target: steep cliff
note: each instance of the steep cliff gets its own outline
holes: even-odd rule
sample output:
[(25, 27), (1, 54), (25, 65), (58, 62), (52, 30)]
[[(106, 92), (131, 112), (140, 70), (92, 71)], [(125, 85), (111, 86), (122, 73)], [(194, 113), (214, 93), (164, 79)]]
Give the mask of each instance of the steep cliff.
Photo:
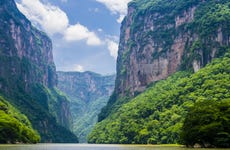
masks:
[(224, 57), (215, 59), (209, 64), (202, 68), (194, 74), (182, 71), (176, 73), (164, 80), (159, 81), (150, 87), (145, 91), (117, 109), (117, 111), (111, 114), (105, 119), (97, 124), (89, 136), (88, 141), (90, 143), (100, 143), (141, 144), (154, 144), (179, 143), (185, 145), (193, 146), (199, 144), (203, 147), (230, 147), (230, 143), (230, 89), (230, 47)]
[(101, 108), (105, 106), (108, 100), (114, 89), (115, 79), (115, 75), (105, 76), (100, 75), (92, 72), (86, 72), (82, 73), (78, 72), (57, 72), (58, 76), (58, 88), (62, 91), (66, 93), (70, 100), (70, 105), (71, 111), (73, 118), (73, 132), (79, 137), (79, 142), (83, 143), (87, 142), (86, 138), (93, 128), (97, 121), (97, 116), (100, 112)]
[(230, 45), (229, 18), (227, 0), (220, 1), (192, 0), (187, 1), (181, 0), (172, 1), (168, 0), (147, 0), (135, 0), (130, 2), (128, 8), (128, 14), (122, 23), (118, 58), (117, 63), (117, 76), (115, 92), (118, 95), (126, 96), (124, 95), (132, 96), (145, 90), (147, 85), (151, 83), (165, 78), (179, 70), (191, 70), (196, 71), (203, 67), (214, 58), (224, 54), (224, 50), (223, 48)]
[[(117, 76), (115, 86), (115, 91), (99, 115), (99, 121), (89, 136), (88, 142), (93, 143), (131, 143), (146, 144), (175, 143), (182, 142), (180, 135), (183, 125), (192, 129), (192, 135), (188, 132), (184, 140), (192, 146), (197, 143), (204, 145), (215, 146), (223, 142), (222, 147), (226, 147), (230, 140), (228, 124), (220, 121), (223, 115), (217, 112), (207, 113), (211, 107), (209, 103), (220, 105), (227, 102), (226, 110), (229, 110), (229, 75), (230, 25), (230, 4), (229, 0), (173, 0), (134, 0), (129, 3), (127, 16), (122, 22), (117, 64)], [(194, 120), (201, 120), (201, 122), (186, 123), (186, 115), (193, 106), (200, 102), (204, 105), (209, 105), (202, 114), (206, 120), (198, 119), (199, 115), (193, 117)], [(203, 124), (198, 128), (196, 124)], [(228, 123), (230, 117), (226, 117)], [(226, 132), (226, 136), (221, 134)], [(188, 115), (187, 120), (191, 119)]]
[(0, 3), (0, 66), (0, 93), (5, 97), (16, 107), (22, 112), (27, 115), (35, 129), (40, 133), (42, 142), (76, 142), (76, 138), (68, 129), (71, 125), (71, 116), (69, 110), (69, 103), (65, 97), (59, 94), (58, 90), (56, 90), (57, 79), (55, 66), (53, 61), (51, 40), (43, 33), (34, 28), (28, 20), (18, 10), (14, 1), (12, 0), (1, 0)]
[(229, 13), (230, 9), (228, 0), (217, 1), (213, 0), (177, 0), (173, 1), (167, 0), (134, 0), (129, 3), (128, 8), (128, 13), (122, 23), (117, 63), (117, 76), (115, 86), (115, 94), (109, 101), (108, 105), (104, 108), (99, 116), (99, 121), (103, 120), (112, 111), (116, 108), (115, 105), (120, 105), (126, 102), (129, 97), (133, 97), (144, 91), (152, 83), (166, 78), (177, 71), (184, 70), (195, 72), (202, 68), (214, 58), (223, 56), (230, 44), (230, 17)]

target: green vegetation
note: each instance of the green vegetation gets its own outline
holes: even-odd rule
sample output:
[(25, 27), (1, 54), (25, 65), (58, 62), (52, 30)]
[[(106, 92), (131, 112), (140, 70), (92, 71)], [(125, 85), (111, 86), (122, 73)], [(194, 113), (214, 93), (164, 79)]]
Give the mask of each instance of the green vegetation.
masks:
[[(0, 94), (6, 98), (8, 103), (12, 105), (22, 113), (27, 116), (33, 126), (33, 128), (37, 130), (41, 137), (41, 142), (69, 142), (73, 143), (78, 141), (75, 135), (70, 131), (71, 117), (69, 114), (69, 104), (67, 99), (65, 96), (61, 95), (59, 91), (55, 89), (56, 83), (56, 73), (55, 66), (52, 59), (52, 44), (50, 39), (43, 33), (34, 28), (28, 20), (17, 8), (14, 0), (2, 0), (0, 7), (0, 22), (3, 22), (0, 26), (0, 90)], [(10, 118), (4, 115), (5, 116), (4, 120), (9, 119), (9, 122), (3, 122), (8, 124), (9, 129), (6, 129), (5, 134), (11, 129), (12, 134), (15, 133), (13, 141), (9, 141), (7, 137), (2, 136), (1, 140), (5, 140), (7, 142), (26, 142), (26, 139), (20, 139), (21, 131), (15, 132), (17, 130), (24, 128), (23, 124), (19, 121)], [(25, 134), (33, 134), (28, 131), (22, 130)], [(32, 143), (34, 141), (27, 141)]]
[[(179, 16), (182, 16), (183, 13), (194, 6), (196, 6), (201, 2), (198, 0), (186, 0), (188, 1), (180, 0), (173, 0), (175, 1), (167, 0), (135, 0), (131, 2), (128, 4), (136, 9), (132, 16), (134, 24), (133, 22), (131, 25), (131, 35), (135, 35), (136, 31), (141, 31), (137, 38), (137, 42), (141, 44), (141, 48), (148, 44), (150, 44), (148, 39), (154, 40), (155, 45), (155, 49), (163, 48), (161, 49), (163, 50), (158, 50), (157, 56), (161, 55), (170, 50), (171, 47), (176, 36), (181, 32), (178, 31), (183, 30), (188, 30), (188, 28), (187, 27), (183, 28), (184, 26), (178, 27), (180, 28), (175, 28), (175, 18)], [(154, 17), (152, 21), (153, 27), (153, 29), (145, 31), (144, 26), (145, 28), (146, 24), (145, 16), (150, 17), (150, 15), (150, 14), (154, 14), (151, 17), (155, 16)], [(194, 29), (195, 25), (193, 25)], [(157, 58), (156, 56), (153, 57)]]
[[(152, 59), (148, 60), (149, 62), (153, 62), (163, 58), (170, 58), (172, 54), (177, 56), (172, 48), (173, 44), (179, 45), (181, 46), (182, 60), (177, 70), (193, 72), (193, 66), (195, 61), (198, 62), (198, 67), (202, 67), (211, 62), (213, 58), (223, 57), (229, 47), (230, 23), (230, 4), (229, 0), (210, 0), (206, 1), (196, 0), (138, 0), (134, 0), (129, 3), (129, 6), (133, 8), (131, 15), (124, 20), (121, 33), (121, 37), (120, 56), (118, 56), (117, 65), (117, 82), (118, 86), (124, 84), (131, 73), (130, 71), (130, 59), (134, 57), (129, 55), (136, 55), (135, 60), (139, 63), (146, 58), (143, 55), (143, 50), (150, 45), (154, 50), (152, 53)], [(118, 94), (110, 98), (109, 102), (106, 107), (104, 107), (99, 117), (99, 121), (104, 119), (123, 104), (129, 101), (129, 98), (123, 98), (126, 100), (122, 101), (119, 97), (119, 93), (115, 93)], [(127, 43), (124, 43), (125, 37), (125, 28), (130, 27), (130, 34)], [(178, 18), (180, 20), (178, 24), (176, 23)], [(128, 89), (126, 95), (129, 96)], [(181, 42), (176, 43), (179, 39)], [(194, 15), (192, 12), (194, 8)]]
[[(71, 116), (67, 116), (63, 113), (68, 111), (68, 102), (66, 98), (58, 91), (54, 88), (48, 88), (41, 83), (42, 75), (44, 74), (44, 70), (41, 70), (37, 65), (33, 63), (27, 58), (23, 57), (21, 61), (18, 57), (12, 57), (1, 55), (0, 64), (4, 64), (2, 68), (0, 67), (1, 72), (0, 83), (1, 85), (0, 92), (3, 96), (7, 98), (8, 102), (14, 106), (20, 111), (24, 113), (29, 119), (34, 127), (39, 133), (41, 137), (41, 142), (63, 142), (72, 143), (78, 141), (76, 137), (69, 129), (71, 126)], [(11, 73), (13, 67), (17, 73)]]
[(40, 137), (38, 133), (32, 128), (31, 124), (25, 115), (22, 114), (7, 102), (6, 101), (3, 97), (0, 96), (0, 143), (36, 143), (40, 141)]
[[(165, 80), (159, 81), (143, 93), (118, 108), (116, 112), (112, 112), (108, 117), (97, 124), (91, 134), (89, 135), (88, 140), (91, 143), (120, 143), (125, 144), (129, 143), (142, 144), (154, 144), (177, 143), (181, 141), (180, 135), (187, 112), (193, 107), (194, 103), (214, 101), (215, 102), (221, 102), (216, 108), (222, 109), (221, 103), (226, 104), (226, 101), (230, 99), (230, 53), (226, 53), (225, 57), (213, 60), (213, 62), (197, 72), (193, 74), (186, 72), (179, 72), (171, 76)], [(218, 133), (222, 135), (218, 140), (229, 142), (229, 135), (224, 133), (229, 132), (228, 124), (224, 124)], [(226, 109), (219, 113), (217, 111), (214, 115), (220, 118), (223, 113), (229, 111), (228, 104)], [(217, 127), (209, 125), (207, 128), (203, 126), (204, 131), (210, 132), (214, 130), (212, 127)], [(222, 121), (228, 121), (223, 119), (229, 119), (227, 114), (221, 121), (221, 118), (218, 123)], [(212, 124), (215, 120), (210, 120), (209, 124)], [(186, 127), (186, 120), (184, 128)], [(205, 136), (211, 136), (211, 134)], [(209, 109), (209, 107), (204, 107)]]
[[(95, 99), (96, 100), (89, 102), (91, 103), (86, 104), (83, 102), (79, 100), (74, 100), (76, 101), (71, 102), (71, 109), (72, 115), (73, 113), (75, 117), (73, 117), (73, 132), (77, 135), (79, 139), (79, 143), (86, 143), (87, 141), (87, 137), (92, 130), (94, 126), (97, 122), (97, 116), (100, 111), (101, 108), (106, 105), (106, 101), (107, 102), (109, 97), (102, 97)], [(83, 110), (84, 109), (86, 110)]]
[(196, 26), (200, 28), (196, 28), (198, 32), (201, 37), (208, 37), (210, 38), (205, 40), (207, 41), (212, 39), (209, 39), (214, 36), (215, 36), (217, 30), (221, 28), (223, 30), (228, 33), (230, 32), (229, 30), (230, 20), (230, 3), (228, 0), (224, 0), (220, 1), (210, 0), (210, 1), (204, 4), (202, 4), (196, 12), (195, 15), (195, 21), (193, 22), (194, 26)]
[[(197, 33), (198, 39), (192, 42), (187, 41), (185, 48), (186, 53), (185, 53), (181, 67), (182, 70), (191, 70), (193, 61), (197, 60), (204, 66), (211, 61), (213, 49), (215, 49), (214, 57), (222, 57), (225, 53), (227, 48), (229, 48), (228, 39), (230, 32), (230, 2), (226, 0), (219, 1), (211, 0), (204, 3), (199, 4), (195, 12), (193, 21), (180, 27), (183, 32), (187, 30), (193, 33)], [(219, 39), (216, 38), (219, 37)]]
[[(192, 68), (193, 60), (199, 60), (203, 66), (210, 62), (211, 54), (212, 49), (217, 49), (214, 57), (219, 57), (224, 55), (225, 51), (224, 50), (223, 45), (227, 45), (228, 37), (230, 33), (230, 2), (226, 0), (219, 1), (213, 0), (202, 2), (199, 0), (176, 0), (172, 1), (168, 0), (134, 0), (128, 5), (133, 6), (137, 9), (136, 10), (133, 15), (133, 22), (131, 26), (131, 35), (135, 35), (136, 31), (143, 31), (145, 26), (145, 21), (143, 16), (151, 14), (156, 14), (157, 21), (153, 20), (154, 27), (152, 31), (147, 30), (146, 32), (143, 32), (138, 35), (136, 43), (141, 43), (141, 48), (148, 44), (149, 39), (153, 39), (154, 43), (158, 43), (155, 49), (163, 48), (159, 53), (159, 49), (156, 54), (153, 54), (153, 58), (155, 59), (163, 55), (170, 50), (174, 40), (180, 34), (189, 34), (190, 37), (197, 36), (197, 40), (193, 41), (187, 41), (186, 52), (183, 59), (184, 61), (181, 66), (181, 69), (188, 70)], [(184, 12), (193, 7), (196, 7), (196, 9), (193, 20), (183, 23), (176, 28), (175, 25), (175, 18), (179, 16), (179, 17), (183, 17)], [(217, 36), (219, 31), (223, 33), (223, 37), (220, 42), (214, 40)], [(194, 50), (193, 46), (197, 44), (198, 41), (200, 43), (200, 47), (198, 47)]]
[[(39, 133), (41, 137), (41, 142), (77, 142), (77, 139), (75, 135), (69, 131), (71, 120), (64, 115), (64, 111), (68, 111), (68, 107), (61, 107), (69, 104), (68, 103), (67, 99), (58, 91), (54, 88), (52, 88), (54, 83), (52, 83), (53, 78), (52, 71), (49, 72), (49, 78), (48, 83), (51, 88), (48, 88), (42, 84), (43, 76), (45, 74), (45, 70), (44, 70), (27, 58), (24, 57), (21, 59), (15, 56), (8, 56), (3, 52), (0, 56), (0, 64), (2, 64), (0, 68), (0, 86), (1, 84), (0, 92), (3, 96), (7, 98), (8, 102), (22, 112), (28, 117), (31, 122), (33, 126)], [(52, 65), (47, 67), (52, 69)], [(48, 66), (46, 63), (44, 67)], [(4, 47), (3, 49), (8, 49)], [(66, 110), (63, 109), (66, 108)]]
[[(31, 84), (31, 88), (29, 93), (22, 88), (19, 87), (22, 85), (18, 84), (19, 88), (11, 92), (13, 100), (10, 99), (9, 102), (17, 106), (19, 110), (24, 112), (26, 116), (30, 119), (33, 126), (38, 131), (41, 136), (41, 142), (46, 142), (48, 141), (58, 143), (62, 142), (69, 143), (74, 143), (78, 142), (77, 137), (68, 129), (72, 127), (70, 123), (71, 121), (71, 115), (67, 116), (69, 112), (68, 102), (65, 96), (62, 95), (57, 89), (53, 88), (48, 88), (43, 85), (39, 84)], [(19, 101), (15, 101), (16, 98)]]
[(230, 147), (230, 99), (226, 99), (228, 100), (217, 101), (211, 100), (207, 100), (200, 102), (196, 102), (192, 108), (191, 107), (189, 111), (185, 118), (184, 124), (182, 128), (182, 134), (181, 132), (183, 143), (184, 144), (188, 146), (192, 146), (196, 144), (197, 143), (201, 145), (203, 147)]
[[(171, 55), (175, 55), (173, 45), (182, 46), (179, 53), (183, 54), (182, 61), (178, 67), (179, 71), (165, 80), (153, 83), (145, 92), (134, 98), (129, 97), (128, 88), (126, 94), (128, 97), (120, 97), (119, 93), (112, 95), (106, 107), (103, 108), (99, 116), (99, 122), (87, 139), (91, 143), (118, 143), (153, 144), (176, 143), (182, 142), (188, 145), (198, 143), (204, 146), (208, 144), (220, 147), (225, 147), (229, 141), (229, 129), (226, 124), (219, 126), (219, 124), (229, 119), (227, 114), (221, 119), (221, 114), (230, 110), (222, 110), (222, 105), (225, 105), (230, 98), (230, 66), (229, 52), (230, 18), (230, 4), (229, 0), (210, 0), (206, 1), (194, 0), (134, 0), (128, 5), (135, 9), (130, 9), (131, 15), (126, 18), (123, 23), (121, 45), (120, 52), (124, 54), (118, 57), (117, 78), (118, 88), (128, 80), (132, 71), (128, 71), (131, 63), (129, 59), (135, 59), (137, 64), (145, 62), (143, 54), (146, 47), (150, 45), (154, 50), (152, 54), (152, 60), (149, 58), (147, 62), (153, 62), (158, 59), (166, 59), (170, 62)], [(196, 129), (191, 129), (194, 134), (189, 142), (185, 137), (189, 134), (182, 130), (187, 128), (186, 122), (193, 121), (185, 117), (188, 112), (192, 114), (194, 110), (193, 105), (197, 106), (202, 103), (210, 104), (208, 103), (216, 102), (216, 107), (212, 108), (216, 110), (215, 116), (219, 119), (210, 119), (207, 126), (201, 123)], [(125, 39), (125, 27), (130, 27), (129, 42), (123, 43)], [(206, 67), (193, 74), (195, 66), (194, 62), (198, 62), (198, 68)], [(213, 132), (218, 127), (219, 129), (216, 134), (209, 132)], [(126, 89), (117, 89), (116, 92), (120, 91), (124, 92)], [(199, 133), (198, 127), (203, 133)], [(197, 139), (191, 139), (197, 135)], [(215, 57), (220, 59), (213, 60)], [(208, 138), (213, 141), (207, 141)]]

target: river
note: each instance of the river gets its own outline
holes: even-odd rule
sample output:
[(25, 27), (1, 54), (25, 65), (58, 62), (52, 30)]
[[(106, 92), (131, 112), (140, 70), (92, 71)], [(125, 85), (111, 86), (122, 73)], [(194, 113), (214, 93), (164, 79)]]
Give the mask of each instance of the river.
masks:
[[(37, 144), (35, 145), (0, 145), (0, 150), (194, 150), (194, 149), (185, 148), (176, 146), (163, 146), (145, 145), (105, 145), (87, 144)], [(220, 149), (205, 149), (205, 150), (222, 150)], [(195, 150), (204, 150), (204, 149), (201, 149), (196, 148)]]

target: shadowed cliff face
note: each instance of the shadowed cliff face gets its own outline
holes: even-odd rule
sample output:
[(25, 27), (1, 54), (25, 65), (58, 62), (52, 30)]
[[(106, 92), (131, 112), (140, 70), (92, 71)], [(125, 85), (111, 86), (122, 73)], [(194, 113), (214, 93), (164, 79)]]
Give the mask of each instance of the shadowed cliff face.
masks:
[[(46, 36), (46, 34), (41, 32), (34, 28), (31, 24), (17, 9), (15, 4), (12, 0), (8, 1), (3, 1), (0, 9), (1, 17), (1, 27), (0, 25), (1, 33), (1, 39), (0, 43), (1, 49), (1, 56), (5, 58), (5, 59), (15, 57), (15, 63), (21, 62), (24, 63), (23, 68), (18, 67), (13, 62), (7, 66), (1, 66), (1, 70), (5, 70), (7, 68), (11, 69), (8, 71), (1, 71), (2, 77), (7, 75), (2, 73), (6, 72), (8, 75), (14, 76), (16, 74), (24, 74), (20, 80), (26, 81), (25, 84), (25, 88), (32, 83), (41, 83), (46, 86), (52, 87), (56, 85), (55, 65), (53, 64), (52, 46), (51, 40)], [(33, 66), (28, 63), (36, 64)], [(10, 74), (7, 72), (11, 72)]]
[[(58, 133), (52, 133), (55, 128), (67, 133), (71, 137), (76, 138), (72, 133), (60, 125), (64, 126), (68, 129), (71, 125), (71, 116), (69, 112), (69, 103), (65, 97), (59, 94), (59, 92), (55, 89), (57, 82), (56, 71), (55, 66), (53, 61), (52, 46), (51, 40), (49, 38), (46, 34), (35, 29), (27, 19), (18, 10), (14, 1), (12, 0), (1, 0), (0, 5), (0, 79), (0, 93), (6, 97), (8, 97), (13, 105), (17, 106), (19, 110), (25, 113), (31, 121), (35, 129), (37, 129), (41, 135), (43, 142), (60, 142), (69, 140), (62, 137), (57, 137), (59, 131), (54, 131)], [(73, 142), (77, 140), (73, 140), (68, 142)]]
[[(211, 12), (201, 12), (201, 8), (210, 6), (212, 2), (198, 0), (185, 2), (178, 0), (172, 3), (166, 0), (160, 1), (134, 1), (129, 4), (128, 13), (122, 24), (121, 29), (120, 41), (117, 64), (117, 75), (115, 93), (121, 96), (133, 96), (145, 90), (147, 85), (151, 83), (165, 78), (179, 70), (190, 70), (197, 71), (211, 61), (215, 57), (219, 57), (223, 46), (230, 46), (229, 31), (225, 33), (228, 22), (223, 22), (221, 23), (215, 22), (207, 16), (219, 14), (221, 13), (220, 6), (215, 6)], [(207, 25), (201, 20), (207, 18), (211, 20), (206, 20)]]

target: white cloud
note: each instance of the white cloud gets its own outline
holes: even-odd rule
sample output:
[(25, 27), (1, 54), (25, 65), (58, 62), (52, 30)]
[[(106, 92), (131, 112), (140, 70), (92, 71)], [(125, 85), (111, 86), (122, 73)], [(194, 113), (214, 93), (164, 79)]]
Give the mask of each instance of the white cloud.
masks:
[(116, 60), (118, 55), (118, 44), (115, 42), (109, 39), (106, 40), (107, 46), (111, 56)]
[(76, 64), (75, 64), (71, 70), (80, 72), (84, 72), (84, 67), (80, 65)]
[(70, 26), (69, 26), (64, 35), (65, 40), (69, 42), (74, 41), (86, 40), (87, 44), (90, 45), (95, 46), (97, 45), (101, 45), (102, 42), (101, 41), (96, 35), (94, 32), (90, 32), (86, 27), (81, 25), (81, 24), (78, 23), (78, 24)]
[[(74, 25), (69, 25), (69, 20), (65, 12), (63, 11), (58, 7), (52, 5), (48, 3), (43, 3), (39, 0), (23, 0), (19, 3), (17, 3), (17, 6), (22, 13), (37, 27), (38, 27), (43, 30), (47, 33), (52, 36), (53, 34), (58, 33), (62, 35), (67, 42), (86, 40), (86, 44), (92, 46), (94, 46), (101, 45), (101, 41), (99, 37), (93, 32), (88, 30), (88, 28), (78, 23)], [(63, 2), (68, 0), (62, 0)]]
[(120, 17), (117, 19), (117, 23), (118, 21), (120, 24), (123, 19), (127, 12), (127, 4), (132, 0), (95, 0), (98, 2), (103, 4), (114, 14), (118, 14)]
[(46, 4), (46, 5), (42, 3), (38, 0), (22, 0), (21, 3), (17, 3), (17, 5), (20, 11), (26, 15), (28, 19), (30, 19), (33, 24), (38, 25), (50, 35), (54, 34), (55, 33), (62, 33), (67, 27), (69, 23), (68, 17), (67, 16), (65, 12), (64, 12), (59, 8), (50, 4)]

